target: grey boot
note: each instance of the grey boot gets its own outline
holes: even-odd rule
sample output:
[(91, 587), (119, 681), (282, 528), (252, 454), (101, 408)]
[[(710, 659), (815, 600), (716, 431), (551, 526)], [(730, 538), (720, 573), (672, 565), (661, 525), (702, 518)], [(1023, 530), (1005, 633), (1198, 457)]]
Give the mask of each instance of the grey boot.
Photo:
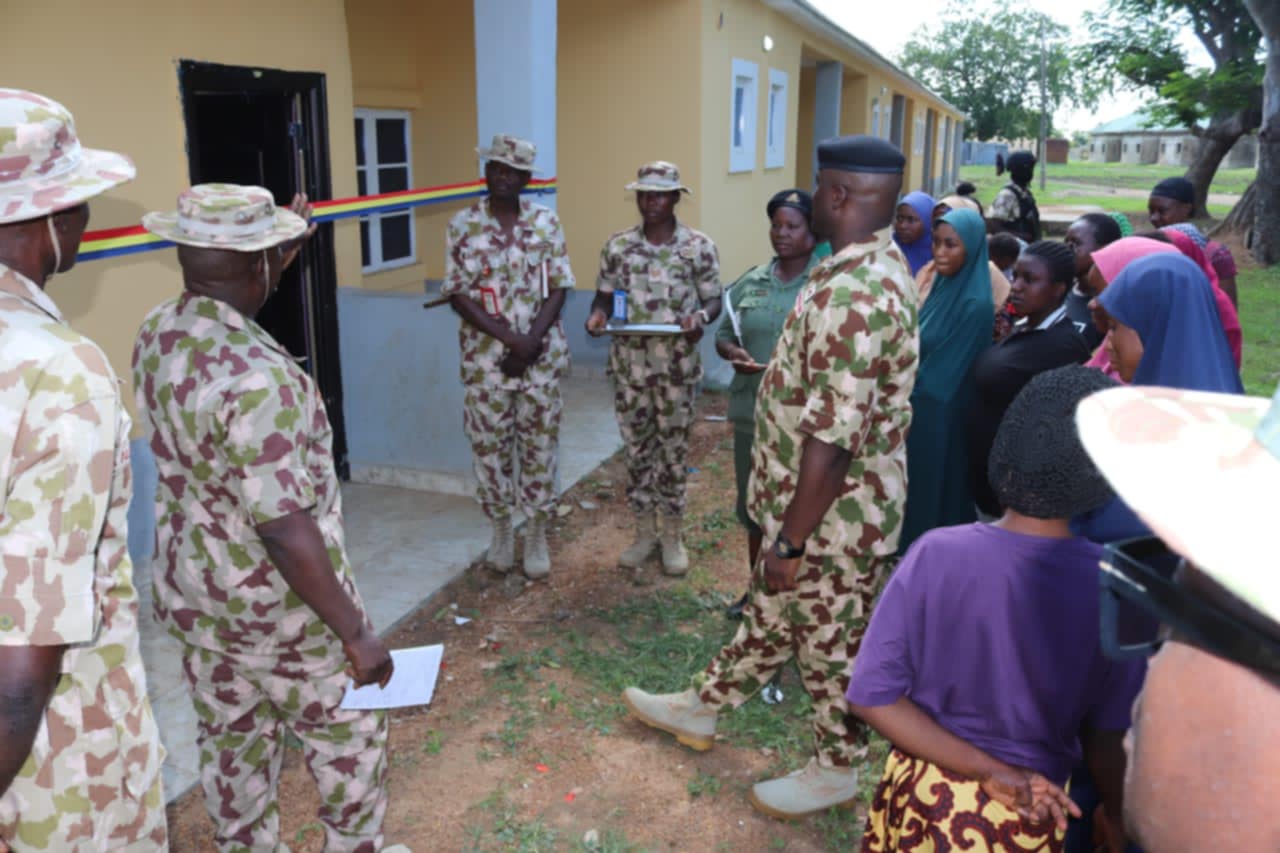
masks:
[(785, 776), (755, 784), (748, 799), (756, 809), (771, 816), (784, 819), (796, 819), (834, 807), (854, 803), (858, 794), (858, 770), (851, 767), (822, 767), (815, 757), (805, 767)]
[(546, 538), (546, 518), (535, 518), (529, 522), (525, 537), (523, 564), (524, 574), (530, 579), (541, 579), (548, 576), (551, 568), (548, 545)]
[(687, 573), (689, 566), (689, 558), (682, 539), (682, 517), (678, 515), (665, 515), (663, 519), (662, 528), (661, 551), (663, 571), (670, 576), (681, 576)]
[(497, 570), (504, 573), (509, 572), (514, 563), (514, 534), (510, 517), (492, 519), (492, 537), (490, 545), (486, 553), (486, 560)]
[(628, 687), (623, 694), (623, 702), (637, 719), (651, 727), (659, 729), (675, 736), (679, 742), (697, 751), (705, 751), (713, 747), (718, 712), (715, 707), (703, 703), (694, 689), (672, 694), (649, 694), (635, 687)]
[(639, 568), (644, 564), (658, 547), (659, 543), (657, 534), (655, 513), (651, 511), (637, 512), (636, 519), (636, 540), (619, 556), (618, 564), (626, 568)]

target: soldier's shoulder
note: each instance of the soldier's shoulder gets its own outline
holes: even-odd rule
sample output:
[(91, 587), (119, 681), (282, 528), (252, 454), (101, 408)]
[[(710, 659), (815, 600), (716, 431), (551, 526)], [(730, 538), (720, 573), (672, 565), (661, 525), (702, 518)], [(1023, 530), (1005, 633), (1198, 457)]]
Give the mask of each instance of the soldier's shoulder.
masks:
[(703, 232), (681, 223), (678, 228), (677, 237), (680, 243), (714, 250), (716, 247), (714, 242), (710, 236)]
[(0, 321), (0, 362), (11, 367), (0, 371), (0, 387), (10, 387), (12, 380), (21, 376), (30, 389), (55, 387), (62, 390), (74, 390), (78, 399), (116, 395), (116, 377), (105, 354), (95, 341), (80, 332), (41, 313), (25, 313), (5, 312)]
[(450, 227), (457, 228), (465, 227), (466, 225), (483, 217), (484, 213), (482, 206), (484, 200), (480, 199), (456, 212), (450, 219), (449, 223)]
[(640, 233), (640, 226), (636, 225), (616, 231), (607, 238), (604, 245), (605, 251), (620, 251), (636, 244)]

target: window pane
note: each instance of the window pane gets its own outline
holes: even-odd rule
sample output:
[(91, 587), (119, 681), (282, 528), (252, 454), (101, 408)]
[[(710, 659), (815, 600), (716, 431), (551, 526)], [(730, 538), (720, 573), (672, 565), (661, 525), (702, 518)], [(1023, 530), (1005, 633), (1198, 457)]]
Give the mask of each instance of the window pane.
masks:
[(734, 93), (733, 116), (733, 147), (740, 149), (743, 145), (743, 138), (745, 130), (745, 87), (740, 81), (735, 87)]
[(357, 173), (358, 195), (363, 196), (368, 193), (367, 186), (367, 171), (364, 169), (358, 169)]
[(381, 118), (376, 120), (376, 135), (377, 159), (379, 163), (408, 163), (408, 158), (406, 147), (406, 122), (402, 119), (391, 119)]
[(361, 257), (362, 267), (366, 267), (370, 265), (369, 226), (368, 221), (362, 219), (359, 223), (360, 228), (361, 248)]
[(355, 144), (357, 165), (361, 166), (365, 164), (364, 138), (364, 120), (361, 118), (356, 118), (354, 123), (355, 125)]
[(767, 145), (772, 148), (775, 144), (775, 127), (777, 120), (777, 102), (779, 91), (777, 85), (770, 88), (769, 109), (769, 117), (767, 131), (768, 136), (767, 141)]
[(410, 230), (412, 222), (412, 214), (407, 213), (386, 215), (381, 218), (380, 223), (383, 261), (391, 261), (411, 256), (411, 249)]
[(378, 193), (394, 192), (409, 189), (408, 178), (409, 173), (407, 167), (389, 167), (377, 169)]

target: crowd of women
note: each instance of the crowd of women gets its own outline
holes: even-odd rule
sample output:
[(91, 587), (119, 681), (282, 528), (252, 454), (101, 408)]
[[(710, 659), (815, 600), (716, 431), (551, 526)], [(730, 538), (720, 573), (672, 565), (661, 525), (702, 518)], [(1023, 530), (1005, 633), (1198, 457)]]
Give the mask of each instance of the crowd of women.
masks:
[[(1100, 546), (1151, 534), (1121, 499), (1099, 491), (1081, 469), (1093, 467), (1079, 447), (1071, 414), (1082, 395), (1117, 383), (1239, 394), (1242, 339), (1231, 253), (1190, 223), (1194, 199), (1189, 181), (1171, 178), (1155, 186), (1148, 203), (1152, 229), (1136, 233), (1124, 214), (1089, 213), (1072, 222), (1063, 240), (1026, 240), (988, 225), (970, 184), (939, 201), (919, 191), (901, 198), (893, 234), (917, 284), (920, 352), (908, 442), (908, 493), (900, 552), (904, 557), (868, 629), (849, 692), (850, 707), (896, 743), (873, 807), (864, 849), (915, 849), (906, 836), (921, 838), (952, 818), (938, 804), (968, 802), (973, 814), (953, 816), (958, 823), (975, 817), (996, 780), (964, 780), (910, 754), (873, 696), (908, 696), (957, 742), (1042, 771), (1048, 790), (1063, 795), (1056, 816), (1078, 815), (1066, 840), (1054, 822), (1025, 849), (1092, 850), (1096, 836), (1114, 851), (1125, 848), (1117, 801), (1124, 761), (1119, 742), (1145, 668), (1104, 661), (1098, 639), (1097, 570)], [(741, 520), (746, 528), (754, 566), (762, 537), (744, 509), (757, 382), (801, 285), (824, 252), (809, 230), (810, 198), (801, 190), (786, 190), (767, 203), (774, 259), (747, 272), (728, 292), (729, 315), (718, 331), (717, 350), (737, 371), (729, 391)], [(1041, 417), (1052, 411), (1063, 427), (1042, 421), (1034, 438), (1051, 458), (1035, 474), (1034, 494), (995, 473), (1015, 439), (1000, 432), (1007, 419), (1034, 421), (1031, 398)], [(948, 589), (938, 598), (939, 573), (920, 589), (921, 566), (946, 554)], [(1058, 571), (1049, 586), (1003, 570), (1019, 566)], [(1004, 638), (1033, 654), (1040, 684), (1018, 651), (990, 647)], [(1044, 610), (1046, 594), (1056, 598), (1054, 619), (1027, 618)], [(1072, 802), (1062, 793), (1070, 768)], [(883, 694), (885, 683), (901, 684), (899, 693)]]

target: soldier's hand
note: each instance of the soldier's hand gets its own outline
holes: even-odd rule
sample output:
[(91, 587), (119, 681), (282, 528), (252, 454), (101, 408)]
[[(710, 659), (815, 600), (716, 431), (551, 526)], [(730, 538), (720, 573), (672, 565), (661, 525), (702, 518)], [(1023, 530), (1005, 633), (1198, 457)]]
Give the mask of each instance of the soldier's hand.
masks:
[(314, 234), (318, 226), (312, 220), (312, 207), (304, 193), (297, 193), (290, 204), (290, 210), (302, 218), (308, 224), (308, 228), (303, 234), (281, 246), (282, 260), (282, 270), (287, 269), (296, 258), (305, 242)]
[(540, 339), (528, 334), (524, 335), (515, 335), (508, 345), (509, 354), (526, 365), (530, 365), (537, 361), (542, 352), (543, 345)]
[(504, 376), (511, 378), (520, 378), (529, 369), (530, 365), (517, 358), (513, 353), (508, 352), (504, 357), (500, 363), (500, 369)]
[(604, 332), (607, 322), (607, 318), (604, 312), (598, 309), (594, 309), (591, 313), (586, 321), (585, 328), (589, 335), (596, 337), (601, 336)]
[(785, 560), (779, 557), (773, 549), (769, 548), (766, 552), (764, 559), (765, 580), (767, 588), (773, 593), (792, 590), (796, 588), (796, 576), (802, 558), (796, 558)]
[(685, 339), (691, 343), (697, 343), (703, 335), (704, 330), (702, 316), (696, 313), (682, 318), (680, 325), (684, 332)]
[(375, 683), (384, 688), (390, 680), (395, 666), (388, 650), (377, 635), (366, 625), (362, 624), (358, 633), (351, 640), (343, 642), (343, 650), (348, 662), (346, 672), (353, 680), (357, 687)]

